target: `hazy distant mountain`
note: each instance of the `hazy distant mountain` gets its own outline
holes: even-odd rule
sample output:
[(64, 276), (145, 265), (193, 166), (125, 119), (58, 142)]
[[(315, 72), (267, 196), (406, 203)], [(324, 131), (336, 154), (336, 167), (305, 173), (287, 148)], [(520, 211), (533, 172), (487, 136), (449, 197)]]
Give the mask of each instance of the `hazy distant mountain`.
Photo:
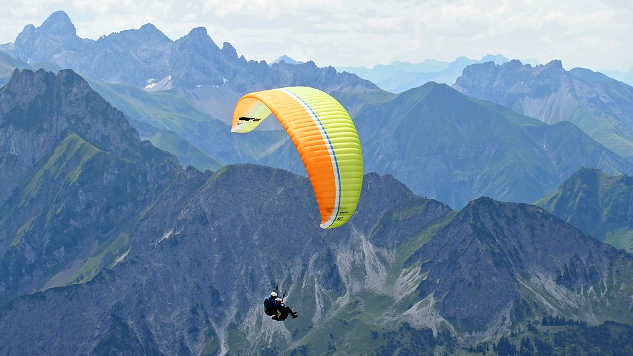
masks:
[(464, 94), (503, 105), (517, 112), (551, 124), (561, 121), (568, 121), (573, 123), (597, 141), (627, 159), (633, 160), (633, 87), (612, 79), (602, 74), (578, 67), (569, 71), (564, 70), (560, 61), (552, 61), (546, 65), (533, 67), (515, 60), (502, 65), (496, 65), (492, 63), (475, 64), (466, 68), (453, 87)]
[(535, 203), (558, 217), (601, 241), (633, 253), (633, 177), (625, 175), (610, 176), (598, 170), (592, 169), (582, 169), (573, 175), (562, 184), (559, 189), (550, 195)]
[(186, 167), (190, 165), (202, 171), (206, 170), (217, 171), (224, 165), (221, 162), (208, 156), (199, 149), (187, 141), (183, 139), (175, 133), (166, 131), (161, 131), (148, 139), (153, 145), (173, 154), (178, 157), (182, 165)]
[(19, 58), (29, 63), (36, 62), (54, 62), (65, 68), (75, 61), (77, 52), (81, 50), (85, 42), (93, 42), (89, 40), (84, 40), (77, 36), (75, 27), (66, 14), (62, 11), (57, 11), (50, 15), (41, 26), (37, 28), (30, 24), (25, 27), (16, 39), (14, 44), (7, 44), (0, 46), (0, 51), (6, 52), (14, 57)]
[[(18, 36), (14, 44), (0, 45), (0, 50), (28, 62), (53, 62), (96, 80), (111, 83), (131, 83), (139, 87), (154, 90), (158, 88), (180, 88), (205, 111), (218, 119), (227, 120), (232, 112), (232, 105), (246, 92), (283, 86), (304, 85), (319, 88), (337, 97), (343, 92), (359, 91), (365, 101), (372, 101), (371, 97), (376, 95), (380, 98), (383, 94), (374, 84), (350, 74), (339, 74), (332, 68), (317, 68), (313, 62), (301, 64), (277, 63), (270, 66), (263, 61), (258, 62), (237, 56), (237, 51), (228, 43), (224, 43), (221, 48), (216, 45), (203, 27), (192, 29), (187, 35), (175, 41), (171, 40), (150, 23), (136, 30), (127, 30), (101, 37), (93, 41), (77, 37), (74, 25), (63, 11), (54, 12), (39, 28), (29, 24)], [(358, 103), (351, 102), (351, 110)]]
[(624, 73), (624, 75), (619, 79), (622, 81), (632, 86), (633, 86), (633, 68), (631, 68), (628, 72)]
[(3, 86), (9, 80), (13, 73), (16, 68), (33, 70), (42, 69), (55, 72), (59, 71), (61, 68), (57, 65), (53, 63), (32, 63), (30, 64), (18, 59), (11, 56), (1, 51), (0, 52), (0, 86)]
[(365, 108), (355, 119), (363, 147), (365, 170), (393, 174), (417, 194), (437, 199), (459, 210), (471, 200), (483, 195), (506, 201), (531, 202), (552, 192), (568, 177), (582, 167), (600, 168), (612, 174), (633, 173), (633, 165), (598, 143), (572, 124), (563, 122), (551, 126), (531, 118), (519, 115), (501, 106), (468, 97), (443, 84), (429, 83), (421, 87), (404, 92), (390, 102)]
[(363, 67), (337, 67), (337, 70), (356, 74), (362, 78), (369, 80), (377, 84), (382, 89), (395, 93), (400, 93), (409, 89), (417, 87), (432, 81), (452, 85), (455, 81), (462, 73), (463, 69), (470, 64), (492, 61), (498, 64), (510, 61), (500, 54), (498, 55), (489, 55), (485, 56), (479, 61), (464, 57), (460, 57), (452, 62), (444, 62), (431, 59), (428, 59), (420, 63), (413, 63), (396, 61), (388, 65), (377, 65), (370, 69)]
[(340, 66), (335, 68), (340, 71), (345, 71), (356, 74), (361, 77), (376, 83), (387, 80), (392, 76), (399, 72), (415, 73), (416, 72), (439, 72), (447, 68), (449, 64), (449, 62), (440, 61), (432, 59), (426, 59), (425, 61), (418, 63), (395, 61), (388, 65), (378, 64), (371, 68), (363, 67), (365, 66), (351, 67)]
[[(240, 157), (238, 137), (231, 133), (227, 125), (204, 112), (193, 103), (188, 97), (178, 90), (147, 91), (129, 84), (122, 83), (114, 84), (100, 82), (89, 80), (91, 87), (101, 95), (110, 103), (124, 113), (132, 126), (138, 130), (142, 139), (152, 140), (156, 146), (173, 154), (185, 165), (192, 164), (201, 171), (223, 161), (237, 163), (241, 162)], [(169, 140), (158, 139), (160, 136)]]
[(602, 72), (610, 77), (623, 82), (631, 86), (633, 86), (633, 69), (632, 67), (629, 71), (625, 72), (614, 70), (606, 70), (602, 71)]
[(29, 64), (25, 62), (18, 59), (14, 58), (3, 52), (0, 52), (0, 85), (4, 85), (9, 79), (16, 68), (25, 69), (34, 69)]
[[(633, 325), (630, 303), (633, 292), (633, 257), (593, 239), (537, 207), (478, 198), (458, 213), (436, 201), (418, 197), (391, 176), (366, 175), (357, 212), (347, 224), (332, 231), (318, 228), (318, 211), (308, 179), (282, 170), (252, 165), (227, 166), (213, 174), (181, 169), (169, 155), (141, 141), (119, 111), (110, 106), (71, 70), (56, 74), (26, 71), (18, 72), (0, 92), (0, 164), (3, 187), (11, 180), (22, 182), (3, 191), (0, 212), (0, 354), (97, 355), (126, 354), (257, 354), (351, 352), (356, 353), (393, 354), (393, 347), (415, 353), (448, 350), (490, 339), (527, 325), (538, 329), (543, 316), (551, 315), (598, 324), (608, 319)], [(300, 318), (278, 324), (263, 315), (261, 301), (276, 283), (288, 294), (287, 302), (300, 313)], [(589, 348), (599, 350), (601, 345), (593, 341)], [(19, 164), (26, 168), (14, 173)]]
[(288, 64), (294, 64), (292, 65), (301, 64), (305, 63), (301, 61), (297, 61), (285, 55), (283, 55), (271, 63), (273, 64), (282, 62), (282, 61)]

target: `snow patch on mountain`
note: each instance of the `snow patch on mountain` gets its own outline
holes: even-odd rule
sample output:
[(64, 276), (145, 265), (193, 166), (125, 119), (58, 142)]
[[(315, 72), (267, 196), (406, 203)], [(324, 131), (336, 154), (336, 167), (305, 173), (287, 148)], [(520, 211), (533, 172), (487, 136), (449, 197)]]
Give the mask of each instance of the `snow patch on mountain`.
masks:
[(159, 81), (155, 81), (155, 79), (149, 79), (147, 80), (148, 84), (146, 85), (144, 89), (149, 92), (157, 91), (162, 90), (168, 90), (173, 88), (173, 84), (172, 77), (170, 74), (169, 76), (164, 78)]

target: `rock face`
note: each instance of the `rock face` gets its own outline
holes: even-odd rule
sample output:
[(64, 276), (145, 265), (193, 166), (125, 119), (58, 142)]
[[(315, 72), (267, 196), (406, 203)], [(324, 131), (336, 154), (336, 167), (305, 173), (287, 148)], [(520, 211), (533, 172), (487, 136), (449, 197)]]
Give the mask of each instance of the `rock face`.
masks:
[(52, 14), (40, 27), (36, 28), (32, 25), (27, 25), (16, 39), (14, 50), (8, 53), (30, 62), (54, 62), (64, 67), (74, 62), (76, 54), (81, 48), (84, 42), (81, 38), (77, 36), (75, 28), (67, 14), (62, 11), (57, 11)]
[[(605, 300), (610, 298), (607, 285), (620, 278), (621, 271), (631, 268), (631, 258), (622, 251), (617, 251), (579, 233), (576, 229), (535, 206), (509, 203), (499, 203), (487, 198), (481, 198), (472, 202), (455, 216), (451, 223), (437, 232), (433, 239), (408, 260), (406, 264), (419, 263), (423, 272), (429, 273), (418, 289), (421, 297), (432, 295), (440, 299), (435, 304), (441, 315), (460, 328), (470, 328), (483, 332), (489, 331), (493, 320), (509, 326), (518, 315), (531, 312), (530, 301), (536, 294), (546, 299), (556, 299), (560, 309), (565, 308), (578, 319), (591, 320), (598, 316), (585, 308), (593, 300)], [(570, 293), (574, 295), (567, 302), (560, 298)]]
[[(181, 169), (173, 157), (139, 140), (137, 132), (129, 126), (123, 115), (92, 90), (82, 78), (70, 70), (60, 71), (57, 75), (41, 70), (37, 72), (24, 70), (15, 72), (11, 80), (0, 91), (0, 205), (2, 209), (0, 221), (0, 252), (3, 262), (0, 266), (0, 304), (19, 294), (41, 288), (49, 282), (48, 287), (58, 284), (50, 279), (55, 272), (77, 263), (79, 256), (87, 258), (122, 231), (121, 226), (134, 216), (163, 189), (171, 169)], [(68, 271), (71, 280), (79, 265)]]
[(69, 70), (61, 71), (57, 75), (41, 70), (36, 72), (16, 70), (10, 82), (0, 90), (0, 148), (6, 176), (0, 176), (0, 184), (1, 188), (0, 203), (4, 203), (18, 185), (26, 176), (67, 134), (71, 130), (90, 143), (126, 159), (139, 159), (142, 151), (138, 134), (129, 124), (121, 112), (111, 106), (89, 87), (83, 78)]
[(522, 65), (520, 61), (514, 60), (499, 66), (490, 62), (468, 66), (452, 87), (465, 94), (479, 99), (491, 101), (505, 106), (517, 112), (540, 120), (547, 123), (566, 121), (572, 122), (596, 140), (623, 157), (630, 159), (633, 155), (633, 93), (633, 87), (612, 79), (600, 73), (596, 73), (586, 69), (576, 68), (569, 71), (564, 70), (561, 61), (556, 60), (541, 66)]
[[(310, 223), (318, 218), (316, 208), (304, 203), (311, 198), (308, 181), (284, 171), (248, 165), (230, 166), (210, 177), (191, 170), (179, 175), (170, 188), (134, 226), (115, 267), (103, 270), (90, 282), (17, 298), (1, 310), (0, 327), (4, 341), (0, 348), (3, 353), (35, 353), (64, 354), (71, 350), (84, 354), (140, 353), (169, 354), (289, 352), (299, 342), (309, 350), (319, 350), (321, 328), (350, 338), (355, 331), (334, 331), (330, 324), (360, 314), (396, 325), (431, 322), (424, 306), (435, 314), (432, 328), (449, 328), (455, 332), (499, 332), (543, 308), (558, 315), (596, 321), (609, 317), (622, 321), (632, 320), (626, 299), (631, 297), (631, 257), (596, 242), (538, 208), (480, 199), (447, 221), (450, 210), (436, 202), (412, 196), (392, 178), (367, 175), (358, 217), (339, 230), (326, 233)], [(288, 303), (302, 314), (300, 318), (284, 324), (275, 324), (262, 315), (260, 301), (276, 281), (288, 292)], [(447, 222), (425, 245), (415, 237), (439, 221)], [(382, 309), (374, 298), (388, 298), (388, 308)], [(236, 189), (236, 180), (259, 183)], [(422, 245), (415, 253), (405, 251), (410, 243)], [(397, 264), (400, 255), (410, 256), (404, 264)], [(411, 279), (417, 272), (427, 277)]]

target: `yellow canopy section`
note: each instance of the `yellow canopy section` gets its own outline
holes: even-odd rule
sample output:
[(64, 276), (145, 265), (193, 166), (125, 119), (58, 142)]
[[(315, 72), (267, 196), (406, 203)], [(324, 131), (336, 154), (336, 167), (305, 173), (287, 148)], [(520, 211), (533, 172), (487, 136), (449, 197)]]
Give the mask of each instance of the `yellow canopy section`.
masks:
[(241, 98), (234, 109), (231, 131), (241, 133), (250, 132), (272, 113), (281, 123), (297, 149), (304, 164), (313, 188), (320, 211), (322, 228), (333, 228), (343, 225), (352, 215), (356, 208), (362, 187), (363, 169), (362, 150), (355, 126), (349, 115), (339, 102), (323, 91), (308, 87), (288, 87), (250, 93)]

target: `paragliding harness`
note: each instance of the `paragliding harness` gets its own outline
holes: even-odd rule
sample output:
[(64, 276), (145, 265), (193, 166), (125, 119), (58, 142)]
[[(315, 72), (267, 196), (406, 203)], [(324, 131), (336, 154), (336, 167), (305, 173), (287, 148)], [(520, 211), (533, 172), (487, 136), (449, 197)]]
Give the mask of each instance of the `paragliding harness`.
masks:
[[(280, 321), (284, 321), (288, 316), (292, 312), (290, 308), (285, 306), (283, 302), (286, 293), (284, 292), (281, 298), (280, 307), (275, 307), (271, 301), (269, 296), (264, 299), (265, 314), (271, 316), (273, 320)], [(275, 287), (275, 292), (277, 289)], [(296, 317), (296, 314), (293, 315)]]
[(265, 296), (264, 302), (265, 314), (271, 316), (276, 314), (277, 313), (277, 309), (275, 308), (270, 300), (270, 296), (266, 297)]

